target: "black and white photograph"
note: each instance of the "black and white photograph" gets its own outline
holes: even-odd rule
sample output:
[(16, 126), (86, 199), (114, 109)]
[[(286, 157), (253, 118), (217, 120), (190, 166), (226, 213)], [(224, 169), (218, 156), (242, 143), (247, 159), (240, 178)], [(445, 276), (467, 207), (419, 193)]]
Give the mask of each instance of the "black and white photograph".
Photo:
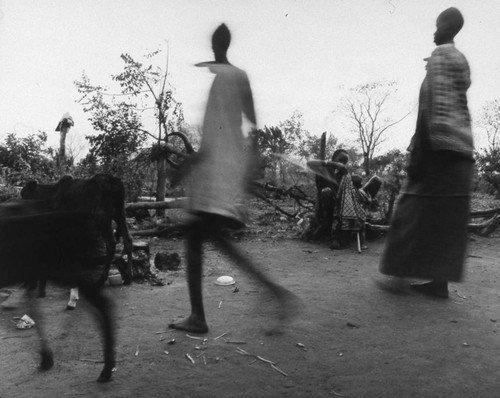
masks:
[(496, 398), (499, 394), (500, 311), (500, 2), (487, 0), (0, 0), (0, 398), (105, 397), (235, 398), (239, 397)]

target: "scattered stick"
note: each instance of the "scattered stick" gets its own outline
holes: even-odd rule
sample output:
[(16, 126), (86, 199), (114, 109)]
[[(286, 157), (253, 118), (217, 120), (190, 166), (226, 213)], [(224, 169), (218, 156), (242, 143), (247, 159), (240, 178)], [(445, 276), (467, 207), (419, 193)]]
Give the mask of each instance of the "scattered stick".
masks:
[(220, 301), (218, 307), (220, 309), (222, 305), (222, 301)]
[(165, 334), (170, 332), (174, 330), (175, 329), (168, 329), (170, 330), (162, 331), (158, 331), (154, 333), (156, 334)]
[(199, 337), (195, 336), (192, 336), (188, 334), (186, 334), (186, 337), (197, 340), (205, 341), (208, 339)]
[(272, 369), (278, 372), (284, 376), (288, 378), (288, 374), (283, 371), (276, 366), (276, 363), (257, 355), (251, 354), (244, 350), (239, 347), (238, 346), (236, 352), (240, 354), (240, 355), (251, 356), (255, 358), (270, 365)]
[(225, 343), (232, 344), (247, 344), (247, 342), (243, 341), (237, 341), (225, 340)]
[(19, 338), (25, 338), (30, 337), (33, 335), (31, 334), (29, 335), (14, 335), (6, 336), (2, 337), (2, 339)]
[(266, 363), (268, 363), (272, 365), (275, 365), (275, 363), (271, 361), (259, 356), (255, 356), (257, 359), (262, 361)]
[(190, 360), (193, 365), (195, 364), (195, 361), (194, 360), (189, 353), (186, 353), (185, 356)]
[(136, 348), (135, 356), (138, 356), (139, 354), (139, 345), (137, 345), (137, 350)]
[(227, 332), (224, 333), (214, 338), (214, 340), (218, 340), (218, 339), (223, 337), (229, 333)]
[(251, 356), (263, 362), (270, 364), (275, 365), (275, 362), (273, 362), (262, 357), (254, 354), (249, 353), (241, 348), (239, 347), (238, 346), (236, 350), (240, 355)]
[(333, 395), (342, 397), (345, 396), (341, 394), (336, 392), (337, 391), (331, 390), (331, 392)]
[(297, 346), (301, 348), (305, 351), (307, 350), (304, 344), (303, 344), (299, 342), (295, 344), (297, 345)]
[(287, 374), (283, 371), (273, 364), (269, 365), (275, 370), (281, 374), (286, 377), (288, 377), (288, 374)]

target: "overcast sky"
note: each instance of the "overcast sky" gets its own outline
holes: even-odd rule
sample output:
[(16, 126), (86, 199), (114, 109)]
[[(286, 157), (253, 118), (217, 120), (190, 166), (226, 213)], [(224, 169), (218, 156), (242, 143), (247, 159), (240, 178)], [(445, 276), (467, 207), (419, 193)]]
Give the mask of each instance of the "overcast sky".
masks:
[[(276, 125), (297, 110), (304, 114), (305, 127), (317, 135), (327, 130), (346, 142), (355, 138), (341, 122), (337, 104), (346, 89), (355, 85), (380, 80), (396, 80), (399, 85), (399, 105), (394, 110), (395, 116), (414, 110), (404, 122), (388, 131), (387, 147), (405, 148), (414, 130), (418, 90), (425, 73), (424, 60), (432, 51), (436, 16), (446, 8), (453, 5), (461, 10), (465, 19), (465, 26), (456, 38), (456, 46), (468, 58), (472, 73), (472, 85), (469, 91), (469, 104), (474, 115), (485, 102), (500, 97), (500, 1), (490, 0), (311, 0), (0, 0), (0, 140), (10, 131), (22, 135), (40, 130), (48, 132), (53, 146), (57, 145), (58, 135), (54, 130), (62, 113), (69, 112), (76, 121), (70, 136), (77, 141), (93, 131), (80, 104), (76, 103), (78, 94), (73, 83), (84, 71), (95, 84), (109, 85), (111, 75), (121, 70), (120, 54), (126, 52), (139, 59), (148, 51), (166, 47), (167, 40), (170, 50), (169, 79), (184, 107), (186, 121), (194, 126), (201, 123), (211, 76), (204, 68), (194, 68), (194, 63), (212, 59), (210, 40), (212, 32), (223, 21), (231, 30), (233, 39), (228, 55), (230, 62), (247, 71), (253, 89), (259, 127)], [(484, 142), (480, 129), (475, 128), (476, 143)], [(166, 54), (158, 60), (164, 62)]]

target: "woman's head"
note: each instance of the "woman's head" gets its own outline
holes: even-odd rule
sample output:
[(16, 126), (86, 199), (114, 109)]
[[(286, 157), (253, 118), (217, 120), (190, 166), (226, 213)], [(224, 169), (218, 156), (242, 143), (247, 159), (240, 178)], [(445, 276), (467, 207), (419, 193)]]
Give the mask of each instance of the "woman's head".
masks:
[(436, 23), (437, 30), (434, 34), (434, 41), (436, 45), (452, 42), (457, 33), (460, 31), (464, 24), (464, 20), (462, 14), (457, 8), (451, 7), (441, 13), (438, 17)]
[(331, 158), (331, 162), (332, 161), (338, 162), (343, 164), (347, 164), (349, 160), (349, 155), (347, 151), (343, 149), (337, 149), (333, 154)]
[(221, 52), (226, 53), (230, 44), (231, 40), (231, 35), (229, 30), (227, 26), (223, 23), (215, 30), (212, 36), (212, 48), (214, 53)]

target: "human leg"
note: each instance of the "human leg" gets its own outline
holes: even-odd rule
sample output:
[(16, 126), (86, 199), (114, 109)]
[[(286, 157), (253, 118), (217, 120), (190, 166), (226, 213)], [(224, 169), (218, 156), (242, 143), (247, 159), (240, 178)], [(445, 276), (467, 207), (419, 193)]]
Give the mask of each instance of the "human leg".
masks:
[(295, 295), (269, 278), (265, 273), (256, 266), (250, 258), (246, 256), (231, 242), (225, 237), (219, 234), (215, 240), (218, 247), (233, 259), (236, 264), (247, 274), (257, 280), (265, 286), (269, 293), (275, 297), (278, 301), (280, 306), (278, 314), (278, 325), (272, 327), (268, 332), (272, 334), (280, 333), (285, 325), (297, 311), (297, 299)]
[(168, 328), (186, 331), (194, 333), (205, 333), (209, 330), (206, 322), (202, 294), (202, 246), (205, 230), (208, 227), (201, 221), (192, 224), (189, 229), (187, 240), (187, 279), (191, 308), (191, 312), (190, 316), (178, 322), (168, 324)]

